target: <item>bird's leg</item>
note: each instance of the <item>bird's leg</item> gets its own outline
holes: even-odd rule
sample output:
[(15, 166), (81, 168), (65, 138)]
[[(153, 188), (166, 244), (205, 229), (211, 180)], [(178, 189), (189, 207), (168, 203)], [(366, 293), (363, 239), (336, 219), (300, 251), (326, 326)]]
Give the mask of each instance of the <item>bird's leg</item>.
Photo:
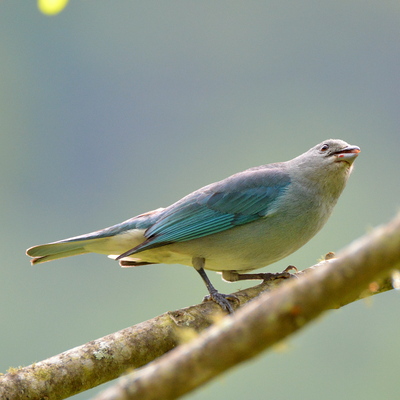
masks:
[(293, 270), (298, 271), (295, 266), (290, 265), (283, 271), (279, 273), (255, 273), (241, 274), (236, 271), (222, 271), (222, 278), (227, 281), (232, 282), (243, 280), (259, 280), (268, 281), (278, 279), (286, 279), (291, 277), (290, 271)]
[(230, 300), (237, 301), (238, 299), (233, 295), (228, 295), (220, 293), (215, 289), (208, 277), (204, 269), (205, 259), (199, 257), (195, 257), (192, 261), (194, 267), (199, 274), (202, 278), (210, 294), (204, 298), (205, 301), (212, 300), (218, 304), (223, 310), (229, 313), (233, 313), (233, 308), (229, 301)]

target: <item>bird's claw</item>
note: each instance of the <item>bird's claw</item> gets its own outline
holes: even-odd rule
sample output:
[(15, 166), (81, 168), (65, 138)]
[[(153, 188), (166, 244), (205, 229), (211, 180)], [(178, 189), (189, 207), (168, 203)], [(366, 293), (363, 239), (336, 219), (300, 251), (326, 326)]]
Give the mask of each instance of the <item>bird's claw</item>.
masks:
[(260, 273), (261, 276), (262, 274), (262, 278), (264, 281), (269, 281), (279, 279), (288, 279), (292, 277), (293, 276), (290, 271), (293, 271), (298, 272), (298, 270), (295, 266), (291, 265), (290, 265), (281, 272), (275, 273)]
[(239, 299), (234, 295), (230, 294), (223, 294), (216, 291), (216, 292), (210, 294), (204, 297), (203, 302), (208, 301), (213, 301), (219, 305), (223, 310), (229, 313), (233, 313), (235, 311), (234, 310), (230, 302), (230, 301), (234, 302), (239, 303)]

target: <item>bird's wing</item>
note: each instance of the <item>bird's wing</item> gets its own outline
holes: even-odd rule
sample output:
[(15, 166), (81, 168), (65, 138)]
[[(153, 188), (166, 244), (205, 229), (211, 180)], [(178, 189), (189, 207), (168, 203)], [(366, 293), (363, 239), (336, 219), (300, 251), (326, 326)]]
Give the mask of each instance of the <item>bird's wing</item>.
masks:
[(284, 170), (268, 167), (248, 170), (230, 177), (224, 180), (205, 187), (185, 197), (181, 200), (162, 211), (154, 224), (146, 230), (145, 235), (147, 239), (143, 243), (118, 257), (122, 258), (131, 254), (172, 243), (191, 240), (224, 231), (237, 226), (252, 222), (271, 214), (276, 210), (278, 200), (282, 195), (290, 182), (290, 177)]

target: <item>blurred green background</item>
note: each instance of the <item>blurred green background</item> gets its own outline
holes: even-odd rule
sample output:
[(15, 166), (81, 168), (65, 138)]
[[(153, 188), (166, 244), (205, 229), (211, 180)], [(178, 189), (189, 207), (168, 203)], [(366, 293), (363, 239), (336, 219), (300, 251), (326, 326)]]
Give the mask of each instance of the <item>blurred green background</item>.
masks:
[[(396, 1), (138, 1), (96, 1), (72, 1), (59, 16), (47, 17), (38, 12), (35, 2), (0, 2), (0, 13), (1, 227), (0, 303), (1, 307), (0, 371), (38, 361), (162, 313), (199, 302), (207, 292), (200, 278), (189, 267), (157, 265), (124, 270), (102, 255), (87, 255), (32, 267), (24, 251), (29, 247), (106, 227), (148, 210), (167, 205), (199, 187), (252, 166), (290, 159), (325, 139), (340, 138), (363, 149), (347, 187), (326, 227), (307, 246), (268, 269), (279, 272), (290, 263), (304, 269), (328, 251), (337, 251), (373, 227), (388, 220), (398, 211), (400, 194), (399, 175), (400, 117), (400, 3)], [(199, 400), (223, 398), (235, 399), (369, 399), (398, 397), (398, 373), (400, 366), (400, 343), (399, 294), (395, 291), (331, 312), (287, 341), (287, 351), (268, 352), (224, 375), (186, 398)], [(226, 293), (245, 287), (245, 283), (224, 284), (216, 274), (209, 273), (217, 288)], [(87, 399), (105, 386), (73, 397), (77, 400)]]

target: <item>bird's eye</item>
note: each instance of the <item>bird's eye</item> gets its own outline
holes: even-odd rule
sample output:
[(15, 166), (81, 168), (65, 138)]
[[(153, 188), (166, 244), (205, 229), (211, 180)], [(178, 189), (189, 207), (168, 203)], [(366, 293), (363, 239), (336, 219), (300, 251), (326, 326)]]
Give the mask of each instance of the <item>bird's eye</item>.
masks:
[(325, 152), (329, 149), (329, 145), (327, 144), (325, 144), (321, 146), (320, 150), (321, 152)]

